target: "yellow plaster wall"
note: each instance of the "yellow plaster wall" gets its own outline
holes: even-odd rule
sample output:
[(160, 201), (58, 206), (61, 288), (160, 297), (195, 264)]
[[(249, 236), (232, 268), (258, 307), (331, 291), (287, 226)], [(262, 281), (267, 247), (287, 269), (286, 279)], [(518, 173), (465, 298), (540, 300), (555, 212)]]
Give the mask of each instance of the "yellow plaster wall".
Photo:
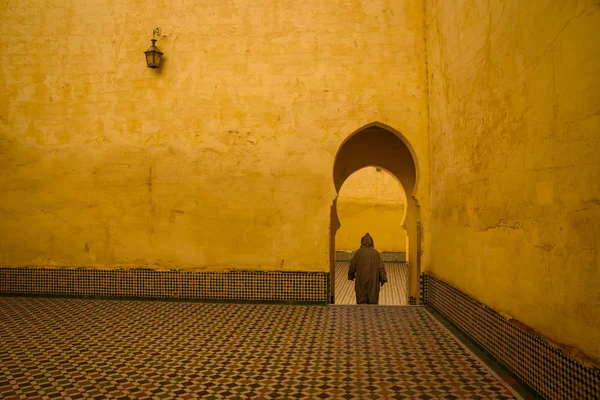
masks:
[(600, 360), (600, 269), (598, 253), (600, 246), (600, 78), (600, 6), (597, 1), (513, 1), (505, 2), (428, 0), (426, 4), (428, 67), (430, 90), (432, 246), (431, 271), (488, 305), (521, 321), (558, 343), (579, 348), (590, 357)]
[[(309, 2), (270, 0), (195, 1), (23, 0), (0, 2), (0, 182), (0, 265), (131, 267), (145, 266), (209, 270), (240, 269), (329, 271), (329, 209), (336, 195), (332, 175), (334, 156), (344, 140), (361, 126), (377, 121), (397, 129), (409, 140), (421, 164), (419, 197), (426, 203), (428, 168), (427, 110), (423, 3), (419, 0), (396, 2), (386, 0)], [(165, 54), (164, 66), (158, 70), (146, 69), (143, 55), (156, 25), (162, 29), (157, 45)]]
[(404, 190), (395, 178), (384, 170), (372, 167), (368, 167), (358, 171), (350, 176), (344, 183), (339, 193), (337, 204), (337, 212), (341, 225), (336, 235), (336, 250), (355, 250), (360, 247), (360, 240), (367, 231), (374, 239), (375, 247), (380, 251), (406, 252), (406, 232), (402, 226), (406, 202)]

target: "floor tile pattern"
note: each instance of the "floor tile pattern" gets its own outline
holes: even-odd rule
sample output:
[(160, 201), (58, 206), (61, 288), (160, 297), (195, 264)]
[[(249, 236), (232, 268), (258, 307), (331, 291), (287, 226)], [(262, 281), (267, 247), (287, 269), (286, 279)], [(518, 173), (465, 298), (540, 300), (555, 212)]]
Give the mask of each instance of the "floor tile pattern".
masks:
[(109, 399), (222, 399), (226, 398), (281, 399), (335, 398), (340, 399), (439, 399), (507, 399), (516, 397), (494, 373), (461, 344), (423, 307), (345, 306), (304, 306), (178, 302), (121, 301), (47, 298), (1, 297), (0, 302), (0, 399), (79, 399), (86, 398)]
[[(399, 262), (386, 262), (385, 265), (388, 282), (380, 289), (379, 305), (408, 305), (408, 264)], [(335, 284), (335, 304), (356, 304), (356, 300), (354, 288), (354, 282), (347, 279), (350, 261), (336, 261)]]
[(520, 326), (499, 313), (474, 299), (432, 274), (426, 274), (424, 281), (424, 297), (427, 303), (451, 322), (488, 352), (523, 382), (538, 393), (549, 399), (600, 399), (600, 369), (589, 365), (584, 365), (534, 332), (524, 330)]

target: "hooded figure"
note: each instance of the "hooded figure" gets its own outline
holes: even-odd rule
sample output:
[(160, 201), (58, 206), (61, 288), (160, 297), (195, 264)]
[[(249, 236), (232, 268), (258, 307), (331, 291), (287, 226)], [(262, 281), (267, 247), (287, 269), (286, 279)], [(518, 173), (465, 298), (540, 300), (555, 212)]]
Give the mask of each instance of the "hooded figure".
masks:
[(379, 252), (375, 249), (372, 237), (367, 233), (361, 240), (361, 247), (356, 252), (350, 263), (348, 278), (350, 280), (356, 279), (355, 288), (357, 304), (378, 304), (380, 286), (387, 282), (386, 272), (382, 261)]

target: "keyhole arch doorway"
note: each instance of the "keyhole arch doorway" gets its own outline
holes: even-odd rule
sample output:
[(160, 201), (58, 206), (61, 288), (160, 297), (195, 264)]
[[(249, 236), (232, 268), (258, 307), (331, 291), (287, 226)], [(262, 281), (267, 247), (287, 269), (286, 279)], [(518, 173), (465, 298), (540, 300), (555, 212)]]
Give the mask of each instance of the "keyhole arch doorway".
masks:
[(378, 122), (374, 122), (362, 127), (348, 136), (339, 148), (334, 161), (333, 176), (336, 196), (332, 203), (330, 214), (330, 291), (331, 295), (330, 302), (335, 304), (335, 264), (336, 234), (340, 227), (340, 223), (337, 211), (337, 201), (342, 186), (347, 179), (358, 170), (371, 166), (375, 166), (384, 169), (396, 178), (406, 193), (405, 214), (402, 224), (408, 237), (407, 256), (409, 274), (408, 281), (408, 304), (416, 304), (418, 298), (420, 269), (418, 263), (419, 237), (418, 233), (419, 215), (418, 203), (414, 197), (418, 181), (418, 165), (414, 150), (408, 141), (400, 132), (389, 126)]

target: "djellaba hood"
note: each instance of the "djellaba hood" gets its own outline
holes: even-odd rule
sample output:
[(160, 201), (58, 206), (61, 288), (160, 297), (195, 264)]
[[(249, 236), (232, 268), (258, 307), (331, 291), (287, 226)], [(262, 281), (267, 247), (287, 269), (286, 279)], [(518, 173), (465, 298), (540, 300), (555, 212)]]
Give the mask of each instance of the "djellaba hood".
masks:
[(361, 248), (366, 247), (374, 247), (374, 243), (373, 239), (368, 232), (361, 239)]

